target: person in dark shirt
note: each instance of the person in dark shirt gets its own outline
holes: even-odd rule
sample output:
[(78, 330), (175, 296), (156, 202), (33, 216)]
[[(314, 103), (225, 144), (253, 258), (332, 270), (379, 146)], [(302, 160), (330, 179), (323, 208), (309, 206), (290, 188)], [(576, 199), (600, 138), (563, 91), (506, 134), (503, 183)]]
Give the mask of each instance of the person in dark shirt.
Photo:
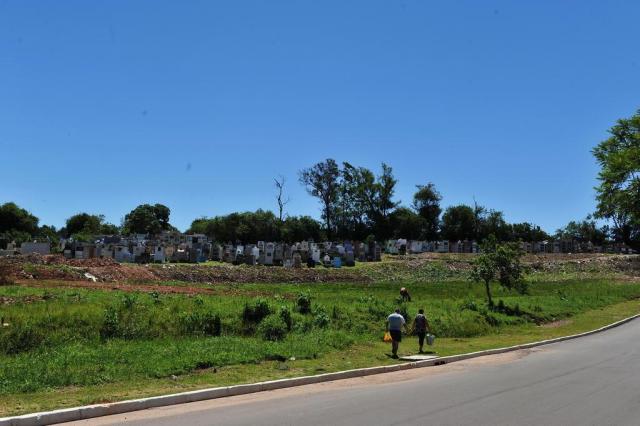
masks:
[(425, 315), (424, 314), (424, 309), (419, 309), (419, 313), (416, 316), (414, 320), (413, 327), (414, 333), (417, 334), (419, 342), (419, 353), (423, 353), (423, 348), (425, 337), (427, 332), (431, 333), (431, 328)]

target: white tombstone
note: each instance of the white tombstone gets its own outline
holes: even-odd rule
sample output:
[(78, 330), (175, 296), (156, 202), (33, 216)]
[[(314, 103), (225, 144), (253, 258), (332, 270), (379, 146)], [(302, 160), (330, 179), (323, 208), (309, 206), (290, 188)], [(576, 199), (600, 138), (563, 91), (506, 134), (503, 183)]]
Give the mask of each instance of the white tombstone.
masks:
[(267, 243), (265, 247), (265, 253), (264, 264), (267, 265), (273, 265), (274, 261), (275, 248), (275, 244), (273, 243)]
[(318, 264), (319, 262), (320, 264), (321, 255), (321, 251), (317, 247), (311, 250), (311, 256), (313, 261)]

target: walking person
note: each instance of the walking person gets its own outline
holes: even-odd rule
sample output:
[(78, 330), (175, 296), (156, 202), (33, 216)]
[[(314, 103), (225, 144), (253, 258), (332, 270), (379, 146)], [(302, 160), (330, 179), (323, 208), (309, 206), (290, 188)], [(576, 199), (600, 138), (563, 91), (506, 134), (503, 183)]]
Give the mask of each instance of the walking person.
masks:
[(431, 328), (425, 315), (424, 314), (424, 309), (420, 309), (414, 320), (413, 327), (414, 332), (417, 334), (419, 343), (419, 353), (423, 353), (423, 347), (425, 339), (427, 333), (431, 333)]
[(400, 309), (396, 309), (395, 312), (388, 316), (387, 321), (386, 327), (391, 336), (392, 340), (392, 358), (396, 359), (398, 358), (397, 351), (398, 353), (399, 344), (402, 339), (402, 328), (407, 329), (405, 318), (400, 314)]

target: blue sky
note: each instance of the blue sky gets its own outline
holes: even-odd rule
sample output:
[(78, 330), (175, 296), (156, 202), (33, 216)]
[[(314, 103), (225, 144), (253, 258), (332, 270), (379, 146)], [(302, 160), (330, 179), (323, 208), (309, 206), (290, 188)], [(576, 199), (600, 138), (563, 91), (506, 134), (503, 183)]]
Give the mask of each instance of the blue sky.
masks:
[(40, 217), (42, 223), (59, 225), (76, 212), (102, 213), (114, 224), (139, 203), (164, 203), (172, 209), (172, 223), (184, 230), (194, 218), (260, 208), (275, 209), (273, 176), (286, 176), (290, 213), (318, 216), (318, 205), (297, 182), (297, 170), (329, 157), (378, 170), (381, 162), (391, 164), (398, 179), (397, 199), (409, 204), (416, 184), (434, 182), (444, 196), (443, 205), (474, 202), (504, 211), (509, 221), (532, 221), (552, 231), (573, 219), (581, 219), (593, 210), (597, 168), (590, 153), (616, 119), (632, 115), (640, 106), (640, 2), (634, 1), (286, 1), (108, 1), (0, 1), (0, 202), (14, 201)]

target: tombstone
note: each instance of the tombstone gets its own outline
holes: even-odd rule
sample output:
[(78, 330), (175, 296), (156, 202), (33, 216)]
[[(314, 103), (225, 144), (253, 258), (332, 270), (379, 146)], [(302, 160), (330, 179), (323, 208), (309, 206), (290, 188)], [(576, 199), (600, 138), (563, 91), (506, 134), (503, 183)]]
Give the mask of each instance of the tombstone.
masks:
[(331, 267), (331, 259), (329, 255), (327, 254), (326, 253), (323, 259), (323, 266), (326, 267)]
[(309, 251), (309, 242), (307, 241), (301, 241), (299, 249), (302, 251)]
[(275, 244), (271, 242), (265, 245), (264, 258), (263, 264), (266, 265), (272, 265), (274, 264), (274, 260)]
[(364, 243), (359, 243), (358, 246), (358, 262), (365, 262), (367, 261), (367, 257), (366, 246)]
[(221, 246), (216, 244), (212, 247), (211, 260), (216, 261), (222, 261), (223, 259), (223, 250)]
[(337, 253), (339, 256), (343, 256), (345, 253), (345, 248), (342, 244), (338, 244), (334, 247), (336, 247)]
[(398, 254), (398, 250), (396, 245), (396, 241), (398, 240), (389, 240), (386, 242), (385, 251), (388, 255), (389, 254), (395, 255)]
[(256, 259), (254, 255), (252, 254), (248, 254), (250, 255), (244, 255), (244, 264), (254, 266), (256, 263)]
[(320, 263), (321, 257), (321, 253), (319, 249), (318, 248), (314, 248), (311, 253), (311, 255), (310, 259), (314, 261), (316, 263)]
[(261, 250), (256, 246), (252, 248), (252, 252), (251, 253), (254, 258), (257, 261), (259, 259)]
[(292, 260), (290, 259), (285, 259), (283, 262), (283, 267), (287, 268), (291, 268), (292, 266)]
[(278, 265), (282, 265), (283, 264), (284, 256), (284, 250), (283, 245), (278, 243), (277, 245), (276, 243), (274, 250), (273, 263)]
[(164, 263), (166, 259), (164, 247), (160, 246), (157, 246), (154, 251), (153, 260), (155, 262)]
[(317, 262), (312, 258), (314, 257), (309, 257), (306, 263), (308, 268), (315, 268), (315, 265), (319, 262)]
[(356, 266), (355, 265), (355, 261), (354, 252), (352, 251), (347, 251), (345, 254), (345, 266), (350, 267)]
[(285, 244), (284, 246), (283, 253), (283, 259), (284, 261), (288, 260), (292, 260), (291, 259), (293, 252), (292, 248), (289, 246)]
[(300, 253), (297, 252), (293, 254), (293, 268), (294, 268), (298, 269), (302, 267), (302, 259)]
[(332, 261), (332, 266), (335, 268), (341, 268), (342, 264), (342, 260), (341, 257), (337, 256), (335, 256)]
[(381, 257), (382, 251), (380, 246), (376, 243), (374, 243), (374, 261), (378, 262), (381, 261)]

